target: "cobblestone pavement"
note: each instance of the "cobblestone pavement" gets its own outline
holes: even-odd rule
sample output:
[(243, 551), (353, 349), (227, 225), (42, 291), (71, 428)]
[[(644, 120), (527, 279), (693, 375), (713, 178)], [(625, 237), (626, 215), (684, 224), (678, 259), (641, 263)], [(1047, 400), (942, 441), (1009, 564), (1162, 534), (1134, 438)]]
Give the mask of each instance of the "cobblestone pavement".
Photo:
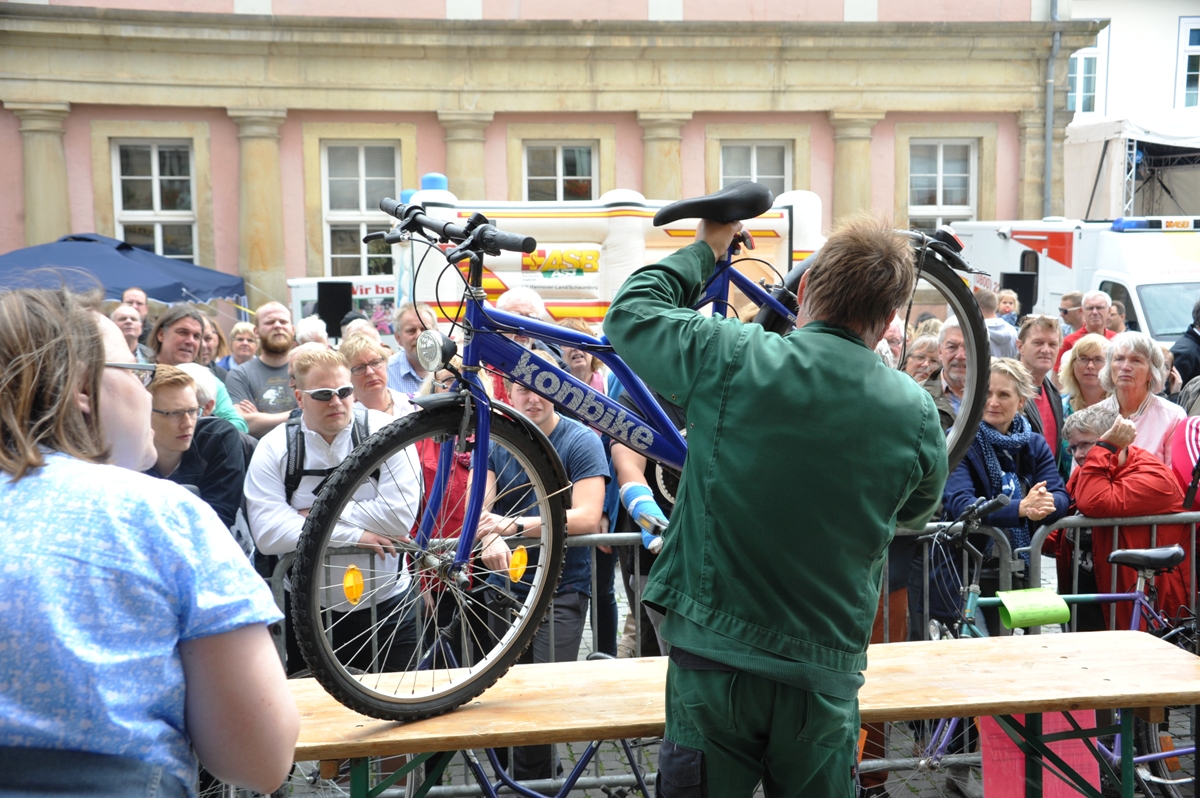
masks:
[[(948, 788), (945, 774), (908, 771), (893, 772), (886, 786), (890, 798), (937, 798), (959, 795)], [(602, 744), (598, 754), (585, 773), (585, 777), (610, 776), (625, 776), (627, 782), (632, 771), (618, 743), (609, 741)], [(457, 755), (444, 775), (441, 788), (434, 789), (433, 796), (454, 794), (465, 795), (476, 784), (461, 755)], [(888, 731), (889, 757), (912, 757), (919, 751), (913, 730), (909, 724), (891, 724)], [(658, 739), (632, 741), (638, 767), (645, 773), (652, 774), (656, 771)], [(574, 790), (570, 794), (570, 798), (620, 798), (637, 793), (631, 786), (593, 787)], [(587, 746), (587, 742), (559, 744), (558, 756), (564, 772), (568, 774)], [(1171, 732), (1178, 738), (1191, 740), (1191, 732), (1186, 716), (1179, 711), (1172, 713)], [(1046, 557), (1043, 561), (1043, 586), (1056, 588), (1054, 561)], [(585, 629), (579, 658), (585, 658), (594, 650), (590, 622)], [(627, 608), (624, 596), (618, 591), (619, 618), (623, 622)], [(1183, 773), (1194, 773), (1194, 757), (1183, 759)], [(1194, 798), (1190, 783), (1178, 789), (1183, 798)], [(491, 776), (491, 770), (484, 751), (476, 751), (476, 755)], [(1061, 631), (1057, 626), (1043, 627), (1042, 633), (1053, 634)], [(975, 768), (971, 779), (978, 784), (980, 769)], [(386, 794), (397, 798), (403, 793), (397, 788)], [(654, 784), (650, 780), (651, 796)], [(1054, 777), (1047, 776), (1048, 783)]]

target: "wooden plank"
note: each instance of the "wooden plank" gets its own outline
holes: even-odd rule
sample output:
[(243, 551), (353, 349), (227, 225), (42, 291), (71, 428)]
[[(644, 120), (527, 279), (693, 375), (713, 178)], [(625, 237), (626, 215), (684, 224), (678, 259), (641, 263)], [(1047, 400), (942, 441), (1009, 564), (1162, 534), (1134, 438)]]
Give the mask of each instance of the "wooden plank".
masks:
[[(1147, 634), (1132, 632), (1102, 632), (950, 641), (901, 643), (871, 646), (865, 685), (859, 695), (863, 722), (1140, 706), (1148, 707), (1200, 703), (1200, 659)], [(312, 679), (293, 680), (293, 693), (301, 709), (302, 725), (295, 759), (310, 760), (660, 735), (664, 724), (663, 696), (666, 668), (665, 657), (517, 666), (478, 699), (441, 717), (408, 723), (377, 721), (343, 708)]]

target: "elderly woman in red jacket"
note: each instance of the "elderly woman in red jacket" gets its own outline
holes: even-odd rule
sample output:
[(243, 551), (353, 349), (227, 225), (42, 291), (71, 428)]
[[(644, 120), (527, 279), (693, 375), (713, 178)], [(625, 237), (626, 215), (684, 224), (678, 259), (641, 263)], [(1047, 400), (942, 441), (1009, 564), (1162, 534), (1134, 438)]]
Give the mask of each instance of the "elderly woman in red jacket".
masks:
[[(1092, 518), (1117, 518), (1167, 514), (1182, 511), (1183, 496), (1172, 470), (1150, 452), (1131, 445), (1138, 431), (1132, 423), (1104, 405), (1095, 405), (1068, 417), (1063, 430), (1076, 465), (1066, 489), (1079, 513)], [(1149, 525), (1120, 526), (1114, 547), (1112, 527), (1080, 530), (1081, 561), (1080, 592), (1089, 592), (1083, 567), (1089, 547), (1097, 592), (1108, 592), (1112, 589), (1113, 568), (1106, 559), (1114, 548), (1144, 548), (1178, 543), (1186, 548), (1187, 527), (1183, 525), (1159, 525), (1153, 544)], [(1180, 606), (1188, 606), (1186, 576), (1191, 564), (1186, 560), (1178, 569), (1156, 578), (1160, 609), (1173, 616)], [(1073, 536), (1056, 531), (1047, 542), (1047, 553), (1057, 548), (1060, 592), (1068, 592), (1071, 582), (1070, 570), (1074, 545)], [(1116, 568), (1116, 592), (1131, 592), (1135, 587), (1136, 573), (1130, 568)], [(1105, 628), (1107, 613), (1080, 613), (1079, 630)], [(1116, 629), (1128, 629), (1131, 621), (1132, 604), (1117, 603)]]

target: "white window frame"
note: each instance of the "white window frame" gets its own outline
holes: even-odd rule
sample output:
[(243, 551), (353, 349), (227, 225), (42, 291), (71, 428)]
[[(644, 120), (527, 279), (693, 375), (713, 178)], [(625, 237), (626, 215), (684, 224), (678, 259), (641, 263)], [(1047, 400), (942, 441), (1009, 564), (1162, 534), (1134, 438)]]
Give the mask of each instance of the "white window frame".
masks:
[[(556, 150), (556, 201), (564, 201), (563, 196), (563, 149), (586, 147), (590, 149), (591, 177), (591, 195), (589, 199), (595, 200), (599, 197), (600, 170), (599, 157), (600, 148), (599, 142), (592, 140), (523, 140), (521, 148), (521, 184), (522, 200), (529, 201), (528, 148), (533, 147), (545, 148), (553, 146)], [(544, 177), (538, 177), (534, 179), (547, 179)]]
[(943, 161), (943, 152), (946, 145), (970, 145), (969, 205), (948, 205), (942, 204), (921, 206), (909, 204), (907, 214), (910, 224), (914, 218), (926, 219), (931, 218), (935, 220), (935, 227), (953, 222), (974, 220), (978, 213), (979, 145), (978, 139), (949, 138), (945, 139), (911, 138), (909, 144), (909, 185), (905, 186), (906, 196), (911, 198), (911, 181), (912, 177), (911, 150), (914, 145), (938, 145), (937, 190), (939, 199), (942, 193)]
[[(1102, 94), (1101, 90), (1102, 62), (1101, 53), (1099, 47), (1089, 47), (1077, 51), (1070, 56), (1068, 63), (1067, 109), (1068, 113), (1086, 114), (1091, 113), (1099, 113)], [(1092, 59), (1094, 66), (1092, 102), (1092, 111), (1082, 111), (1082, 102), (1085, 97), (1082, 90), (1084, 74), (1083, 70), (1087, 59)], [(1071, 87), (1069, 82), (1071, 65), (1075, 65), (1075, 86)]]
[[(154, 231), (154, 251), (156, 255), (195, 264), (199, 259), (199, 240), (197, 224), (196, 155), (193, 141), (189, 139), (157, 139), (113, 138), (110, 142), (110, 150), (113, 190), (114, 233), (116, 238), (125, 241), (125, 225), (151, 225)], [(120, 150), (122, 146), (151, 146), (151, 181), (153, 210), (125, 210), (123, 206)], [(176, 148), (186, 147), (188, 154), (191, 209), (187, 211), (166, 211), (158, 209), (161, 203), (158, 150), (160, 146)], [(177, 226), (186, 225), (191, 226), (192, 252), (190, 256), (167, 255), (163, 254), (163, 241), (162, 228), (164, 224)]]
[[(394, 151), (396, 189), (393, 196), (398, 199), (402, 184), (401, 142), (397, 140), (324, 140), (320, 141), (320, 174), (324, 267), (325, 277), (360, 277), (379, 276), (369, 274), (368, 265), (369, 258), (379, 256), (368, 252), (368, 245), (361, 242), (370, 227), (391, 228), (396, 220), (382, 211), (365, 207), (365, 147), (391, 146)], [(359, 169), (359, 210), (331, 210), (329, 199), (328, 147), (351, 147), (358, 147)], [(348, 227), (353, 225), (359, 226), (359, 272), (355, 275), (333, 275), (332, 227)], [(398, 250), (392, 245), (391, 252), (393, 266), (392, 275), (396, 273)], [(338, 261), (345, 260), (345, 256), (339, 256)]]
[(1176, 74), (1175, 108), (1195, 107), (1200, 104), (1200, 91), (1198, 91), (1195, 103), (1191, 105), (1187, 105), (1186, 85), (1187, 63), (1190, 56), (1200, 56), (1200, 45), (1189, 45), (1190, 31), (1200, 28), (1200, 16), (1180, 17)]
[(792, 168), (792, 142), (783, 140), (754, 140), (724, 139), (720, 141), (719, 157), (720, 161), (718, 169), (720, 184), (723, 188), (726, 183), (726, 177), (724, 157), (724, 146), (751, 146), (751, 173), (749, 180), (758, 182), (757, 156), (759, 147), (781, 147), (784, 155), (784, 173), (783, 177), (784, 191), (790, 191), (793, 185)]

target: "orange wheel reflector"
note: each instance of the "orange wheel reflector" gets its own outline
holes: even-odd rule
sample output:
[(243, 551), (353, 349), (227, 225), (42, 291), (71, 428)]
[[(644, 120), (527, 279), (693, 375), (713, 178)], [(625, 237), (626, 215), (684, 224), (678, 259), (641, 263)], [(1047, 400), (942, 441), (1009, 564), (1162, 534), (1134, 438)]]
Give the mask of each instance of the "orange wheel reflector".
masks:
[(353, 605), (357, 605), (362, 596), (364, 587), (364, 580), (360, 569), (356, 566), (352, 564), (347, 567), (343, 577), (343, 589), (346, 599)]
[(525, 547), (522, 545), (516, 548), (512, 553), (509, 569), (509, 576), (511, 581), (516, 582), (520, 581), (525, 571), (528, 564), (528, 554)]

